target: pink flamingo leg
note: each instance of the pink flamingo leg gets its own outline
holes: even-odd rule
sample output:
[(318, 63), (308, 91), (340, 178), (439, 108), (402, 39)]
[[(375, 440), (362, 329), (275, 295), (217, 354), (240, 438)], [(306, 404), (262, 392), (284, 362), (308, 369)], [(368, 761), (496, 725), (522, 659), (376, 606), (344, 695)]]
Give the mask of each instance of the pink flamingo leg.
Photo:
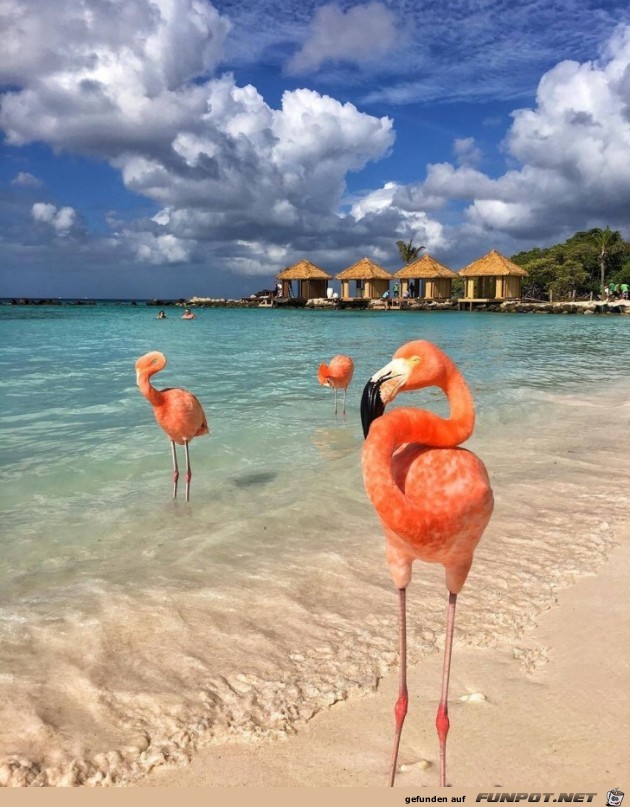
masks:
[(190, 464), (189, 449), (189, 444), (186, 440), (184, 444), (185, 449), (186, 463), (186, 502), (189, 502), (190, 494), (190, 484), (192, 473)]
[(443, 669), (441, 698), (436, 719), (436, 726), (438, 734), (440, 747), (440, 786), (446, 786), (446, 740), (450, 725), (448, 714), (448, 693), (455, 617), (457, 594), (449, 592), (449, 596), (447, 616), (446, 637)]
[(344, 388), (343, 393), (343, 414), (345, 417), (346, 413), (346, 388)]
[(407, 713), (408, 705), (407, 674), (406, 612), (406, 589), (402, 588), (399, 592), (399, 626), (400, 648), (400, 665), (399, 696), (395, 706), (395, 716), (396, 726), (393, 751), (392, 755), (389, 786), (393, 788), (395, 779), (398, 754), (403, 724)]
[(334, 387), (335, 399), (335, 414), (336, 416), (338, 411), (337, 406), (337, 387)]
[(173, 498), (175, 499), (177, 495), (177, 488), (179, 476), (179, 472), (178, 468), (176, 451), (175, 442), (171, 441), (172, 454), (173, 464)]

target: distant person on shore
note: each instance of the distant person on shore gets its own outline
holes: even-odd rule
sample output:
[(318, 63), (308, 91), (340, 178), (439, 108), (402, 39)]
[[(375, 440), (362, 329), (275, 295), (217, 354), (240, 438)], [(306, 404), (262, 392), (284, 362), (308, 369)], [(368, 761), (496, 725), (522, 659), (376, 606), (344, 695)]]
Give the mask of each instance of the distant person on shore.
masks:
[(396, 299), (399, 295), (399, 286), (397, 282), (396, 282), (393, 287), (393, 295)]
[(182, 319), (195, 319), (196, 315), (193, 313), (187, 308), (186, 307), (184, 314), (182, 315)]
[(409, 290), (409, 296), (413, 298), (414, 296), (415, 298), (415, 285), (413, 281), (410, 281), (408, 286)]
[(609, 294), (610, 298), (614, 299), (616, 297), (617, 293), (617, 286), (614, 282), (610, 282), (608, 287), (609, 289)]
[(165, 319), (166, 317), (165, 311), (161, 310), (158, 313), (156, 318), (159, 319)]
[(625, 300), (629, 300), (629, 292), (630, 288), (628, 282), (624, 282), (620, 284), (620, 286), (621, 298)]

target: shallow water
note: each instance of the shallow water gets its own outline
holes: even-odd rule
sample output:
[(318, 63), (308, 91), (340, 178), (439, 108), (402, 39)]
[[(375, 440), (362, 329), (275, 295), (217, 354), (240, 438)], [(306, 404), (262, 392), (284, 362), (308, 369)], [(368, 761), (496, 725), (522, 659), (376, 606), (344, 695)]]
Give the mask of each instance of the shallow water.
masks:
[[(457, 641), (479, 646), (515, 641), (541, 610), (553, 605), (557, 588), (598, 567), (615, 541), (615, 526), (630, 515), (622, 490), (627, 484), (630, 318), (506, 315), (463, 312), (336, 312), (208, 309), (183, 322), (175, 308), (160, 322), (151, 308), (108, 304), (94, 307), (0, 308), (0, 369), (3, 377), (0, 569), (0, 781), (6, 784), (123, 784), (165, 761), (183, 763), (200, 743), (294, 731), (324, 707), (371, 687), (396, 661), (396, 600), (383, 557), (383, 538), (363, 489), (360, 467), (362, 435), (358, 411), (363, 384), (405, 340), (422, 337), (436, 342), (461, 366), (476, 399), (477, 429), (469, 445), (487, 463), (497, 506), (459, 604)], [(171, 500), (170, 446), (135, 385), (134, 359), (156, 348), (168, 355), (168, 366), (154, 381), (157, 387), (184, 386), (200, 397), (212, 434), (190, 444), (193, 473), (191, 503)], [(416, 565), (409, 597), (412, 660), (437, 651), (442, 643), (445, 596), (442, 568)], [(333, 392), (316, 384), (317, 365), (341, 351), (355, 358), (355, 378), (348, 393), (348, 416), (333, 416)], [(415, 396), (417, 403), (446, 414), (442, 393), (426, 391)]]

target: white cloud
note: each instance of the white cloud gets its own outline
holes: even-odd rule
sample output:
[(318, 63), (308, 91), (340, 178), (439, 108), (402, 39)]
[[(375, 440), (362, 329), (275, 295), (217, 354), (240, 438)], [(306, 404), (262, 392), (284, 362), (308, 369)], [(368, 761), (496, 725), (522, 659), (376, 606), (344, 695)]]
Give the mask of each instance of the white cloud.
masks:
[(32, 205), (32, 217), (37, 222), (49, 225), (53, 228), (57, 235), (66, 236), (72, 231), (76, 229), (79, 223), (76, 211), (71, 207), (67, 206), (59, 208), (52, 204), (40, 202)]
[(466, 138), (458, 138), (454, 140), (453, 148), (458, 164), (464, 166), (476, 166), (480, 161), (482, 156), (481, 151), (475, 142), (475, 138), (470, 137)]
[(153, 265), (174, 264), (184, 263), (189, 261), (196, 246), (194, 242), (188, 242), (171, 234), (154, 235), (146, 232), (138, 235), (134, 238), (136, 256), (139, 261)]
[(290, 73), (302, 73), (315, 70), (328, 61), (357, 63), (362, 64), (380, 59), (400, 43), (401, 36), (397, 34), (394, 14), (382, 2), (370, 2), (364, 5), (357, 5), (344, 12), (337, 4), (327, 4), (316, 9), (307, 40), (287, 64)]
[(42, 186), (42, 181), (29, 172), (19, 172), (13, 179), (11, 183), (13, 185), (23, 187), (37, 188)]
[[(485, 249), (489, 243), (506, 245), (506, 249), (515, 251), (524, 244), (565, 237), (578, 229), (609, 225), (627, 231), (630, 199), (630, 26), (619, 26), (611, 38), (599, 62), (562, 62), (546, 73), (539, 83), (535, 107), (514, 111), (512, 125), (504, 141), (507, 158), (514, 166), (495, 179), (470, 165), (479, 156), (473, 140), (464, 139), (454, 144), (460, 166), (444, 163), (429, 165), (424, 182), (395, 186), (391, 182), (355, 203), (353, 211), (360, 221), (367, 210), (378, 211), (403, 221), (413, 213), (443, 209), (442, 218), (452, 221), (441, 233), (443, 247), (452, 251), (465, 240), (479, 245), (477, 251)], [(457, 209), (465, 205), (463, 222)]]

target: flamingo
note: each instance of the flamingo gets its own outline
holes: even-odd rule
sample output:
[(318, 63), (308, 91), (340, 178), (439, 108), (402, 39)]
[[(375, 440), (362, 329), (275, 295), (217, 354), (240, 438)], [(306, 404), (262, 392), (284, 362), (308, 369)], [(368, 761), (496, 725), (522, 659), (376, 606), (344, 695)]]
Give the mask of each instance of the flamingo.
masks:
[(152, 405), (156, 419), (171, 441), (173, 465), (173, 498), (176, 498), (179, 474), (175, 444), (184, 445), (186, 461), (186, 502), (189, 501), (190, 492), (191, 470), (189, 452), (189, 442), (195, 437), (209, 433), (206, 416), (199, 401), (192, 393), (180, 388), (172, 388), (157, 390), (150, 382), (150, 378), (165, 367), (167, 362), (166, 357), (158, 351), (152, 351), (139, 358), (135, 364), (137, 384), (141, 392)]
[[(441, 696), (436, 719), (440, 761), (440, 786), (446, 785), (446, 740), (449, 728), (448, 709), (448, 690), (457, 596), (463, 587), (472, 564), (474, 551), (490, 519), (493, 508), (493, 495), (485, 466), (474, 454), (458, 446), (472, 435), (474, 424), (474, 403), (466, 382), (452, 360), (432, 343), (419, 340), (406, 343), (396, 351), (392, 361), (371, 377), (362, 393), (361, 412), (365, 441), (362, 453), (362, 465), (365, 488), (383, 526), (386, 540), (386, 557), (392, 579), (398, 591), (400, 659), (399, 695), (395, 708), (395, 731), (389, 785), (394, 786), (400, 738), (408, 704), (406, 669), (406, 589), (410, 582), (414, 559), (445, 566), (448, 601)], [(450, 406), (450, 417), (442, 418), (429, 411), (412, 407), (398, 408), (384, 415), (385, 407), (397, 394), (437, 385), (446, 393)]]
[(334, 356), (330, 361), (329, 365), (324, 364), (320, 364), (318, 372), (318, 380), (320, 384), (334, 388), (335, 392), (335, 416), (337, 413), (337, 390), (342, 388), (344, 393), (343, 402), (343, 414), (346, 415), (346, 391), (352, 379), (354, 369), (354, 365), (352, 359), (344, 355), (340, 354)]

